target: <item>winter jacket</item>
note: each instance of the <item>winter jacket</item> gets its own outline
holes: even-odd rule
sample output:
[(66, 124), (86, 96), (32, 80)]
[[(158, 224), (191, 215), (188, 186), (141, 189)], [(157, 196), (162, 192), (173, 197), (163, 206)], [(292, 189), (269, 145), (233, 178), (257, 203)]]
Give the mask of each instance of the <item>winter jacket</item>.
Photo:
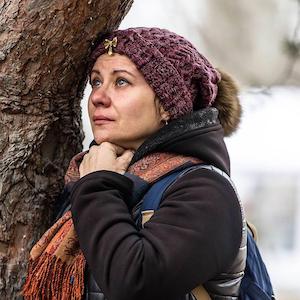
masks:
[[(199, 284), (204, 284), (231, 269), (234, 262), (241, 270), (243, 262), (237, 262), (241, 244), (243, 227), (241, 209), (236, 194), (228, 181), (221, 176), (209, 170), (201, 169), (189, 173), (176, 181), (164, 195), (159, 208), (143, 229), (137, 228), (133, 216), (136, 211), (136, 202), (132, 203), (132, 193), (134, 182), (129, 177), (108, 171), (99, 171), (88, 174), (74, 184), (70, 197), (73, 220), (81, 248), (87, 261), (84, 298), (91, 300), (105, 299), (99, 287), (109, 300), (169, 300), (192, 300), (193, 296), (188, 293)], [(208, 108), (172, 122), (147, 139), (136, 152), (132, 160), (132, 164), (151, 152), (170, 152), (199, 158), (208, 164), (213, 165), (230, 175), (230, 167), (229, 158), (223, 138), (223, 130), (218, 120), (216, 108)], [(226, 295), (231, 297), (225, 299), (236, 299), (234, 295)]]

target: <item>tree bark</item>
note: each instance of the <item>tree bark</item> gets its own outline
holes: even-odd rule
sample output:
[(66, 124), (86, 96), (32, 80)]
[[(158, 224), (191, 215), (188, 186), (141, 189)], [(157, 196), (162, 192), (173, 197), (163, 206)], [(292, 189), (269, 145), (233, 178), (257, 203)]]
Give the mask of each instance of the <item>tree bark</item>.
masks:
[(30, 249), (50, 224), (52, 216), (52, 206), (63, 186), (63, 176), (71, 157), (81, 150), (82, 139), (80, 102), (86, 81), (85, 71), (87, 58), (93, 41), (100, 32), (115, 29), (129, 9), (133, 0), (1, 0), (0, 5), (0, 177), (0, 299), (21, 299), (20, 291), (26, 275), (28, 255)]

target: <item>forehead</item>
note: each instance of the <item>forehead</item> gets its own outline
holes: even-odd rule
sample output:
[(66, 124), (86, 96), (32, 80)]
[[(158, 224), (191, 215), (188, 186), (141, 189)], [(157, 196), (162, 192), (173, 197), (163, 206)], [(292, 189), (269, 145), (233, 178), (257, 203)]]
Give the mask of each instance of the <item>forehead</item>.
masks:
[(98, 57), (94, 65), (93, 69), (102, 69), (109, 68), (107, 69), (116, 68), (130, 69), (128, 70), (133, 71), (139, 72), (136, 66), (127, 56), (118, 54), (119, 53), (115, 53), (112, 55), (104, 54)]

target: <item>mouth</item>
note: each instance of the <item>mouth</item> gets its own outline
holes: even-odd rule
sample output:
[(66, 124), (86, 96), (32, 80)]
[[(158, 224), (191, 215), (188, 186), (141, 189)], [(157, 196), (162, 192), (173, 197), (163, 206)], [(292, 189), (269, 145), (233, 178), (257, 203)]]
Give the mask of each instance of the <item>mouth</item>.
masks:
[(101, 115), (94, 115), (93, 117), (93, 121), (95, 125), (99, 125), (106, 124), (110, 122), (115, 121), (105, 116)]

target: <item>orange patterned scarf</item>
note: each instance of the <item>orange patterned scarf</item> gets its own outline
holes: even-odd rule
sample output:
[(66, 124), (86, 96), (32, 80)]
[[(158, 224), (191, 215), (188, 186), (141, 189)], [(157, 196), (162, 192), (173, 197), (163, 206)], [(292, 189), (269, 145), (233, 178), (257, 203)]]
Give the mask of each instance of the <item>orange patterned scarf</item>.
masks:
[[(48, 299), (74, 300), (81, 299), (84, 291), (84, 277), (85, 259), (78, 242), (72, 219), (71, 211), (67, 211), (41, 238), (31, 250), (30, 255), (28, 275), (23, 290), (23, 295), (26, 300), (30, 300), (37, 299), (41, 300)], [(164, 175), (187, 162), (198, 163), (202, 161), (192, 157), (188, 157), (167, 153), (155, 153), (149, 155), (138, 161), (129, 168), (128, 172), (140, 177), (150, 183), (155, 181)], [(76, 155), (71, 161), (65, 177), (65, 183), (79, 180), (79, 172), (78, 167), (82, 158), (86, 152), (83, 152)]]

